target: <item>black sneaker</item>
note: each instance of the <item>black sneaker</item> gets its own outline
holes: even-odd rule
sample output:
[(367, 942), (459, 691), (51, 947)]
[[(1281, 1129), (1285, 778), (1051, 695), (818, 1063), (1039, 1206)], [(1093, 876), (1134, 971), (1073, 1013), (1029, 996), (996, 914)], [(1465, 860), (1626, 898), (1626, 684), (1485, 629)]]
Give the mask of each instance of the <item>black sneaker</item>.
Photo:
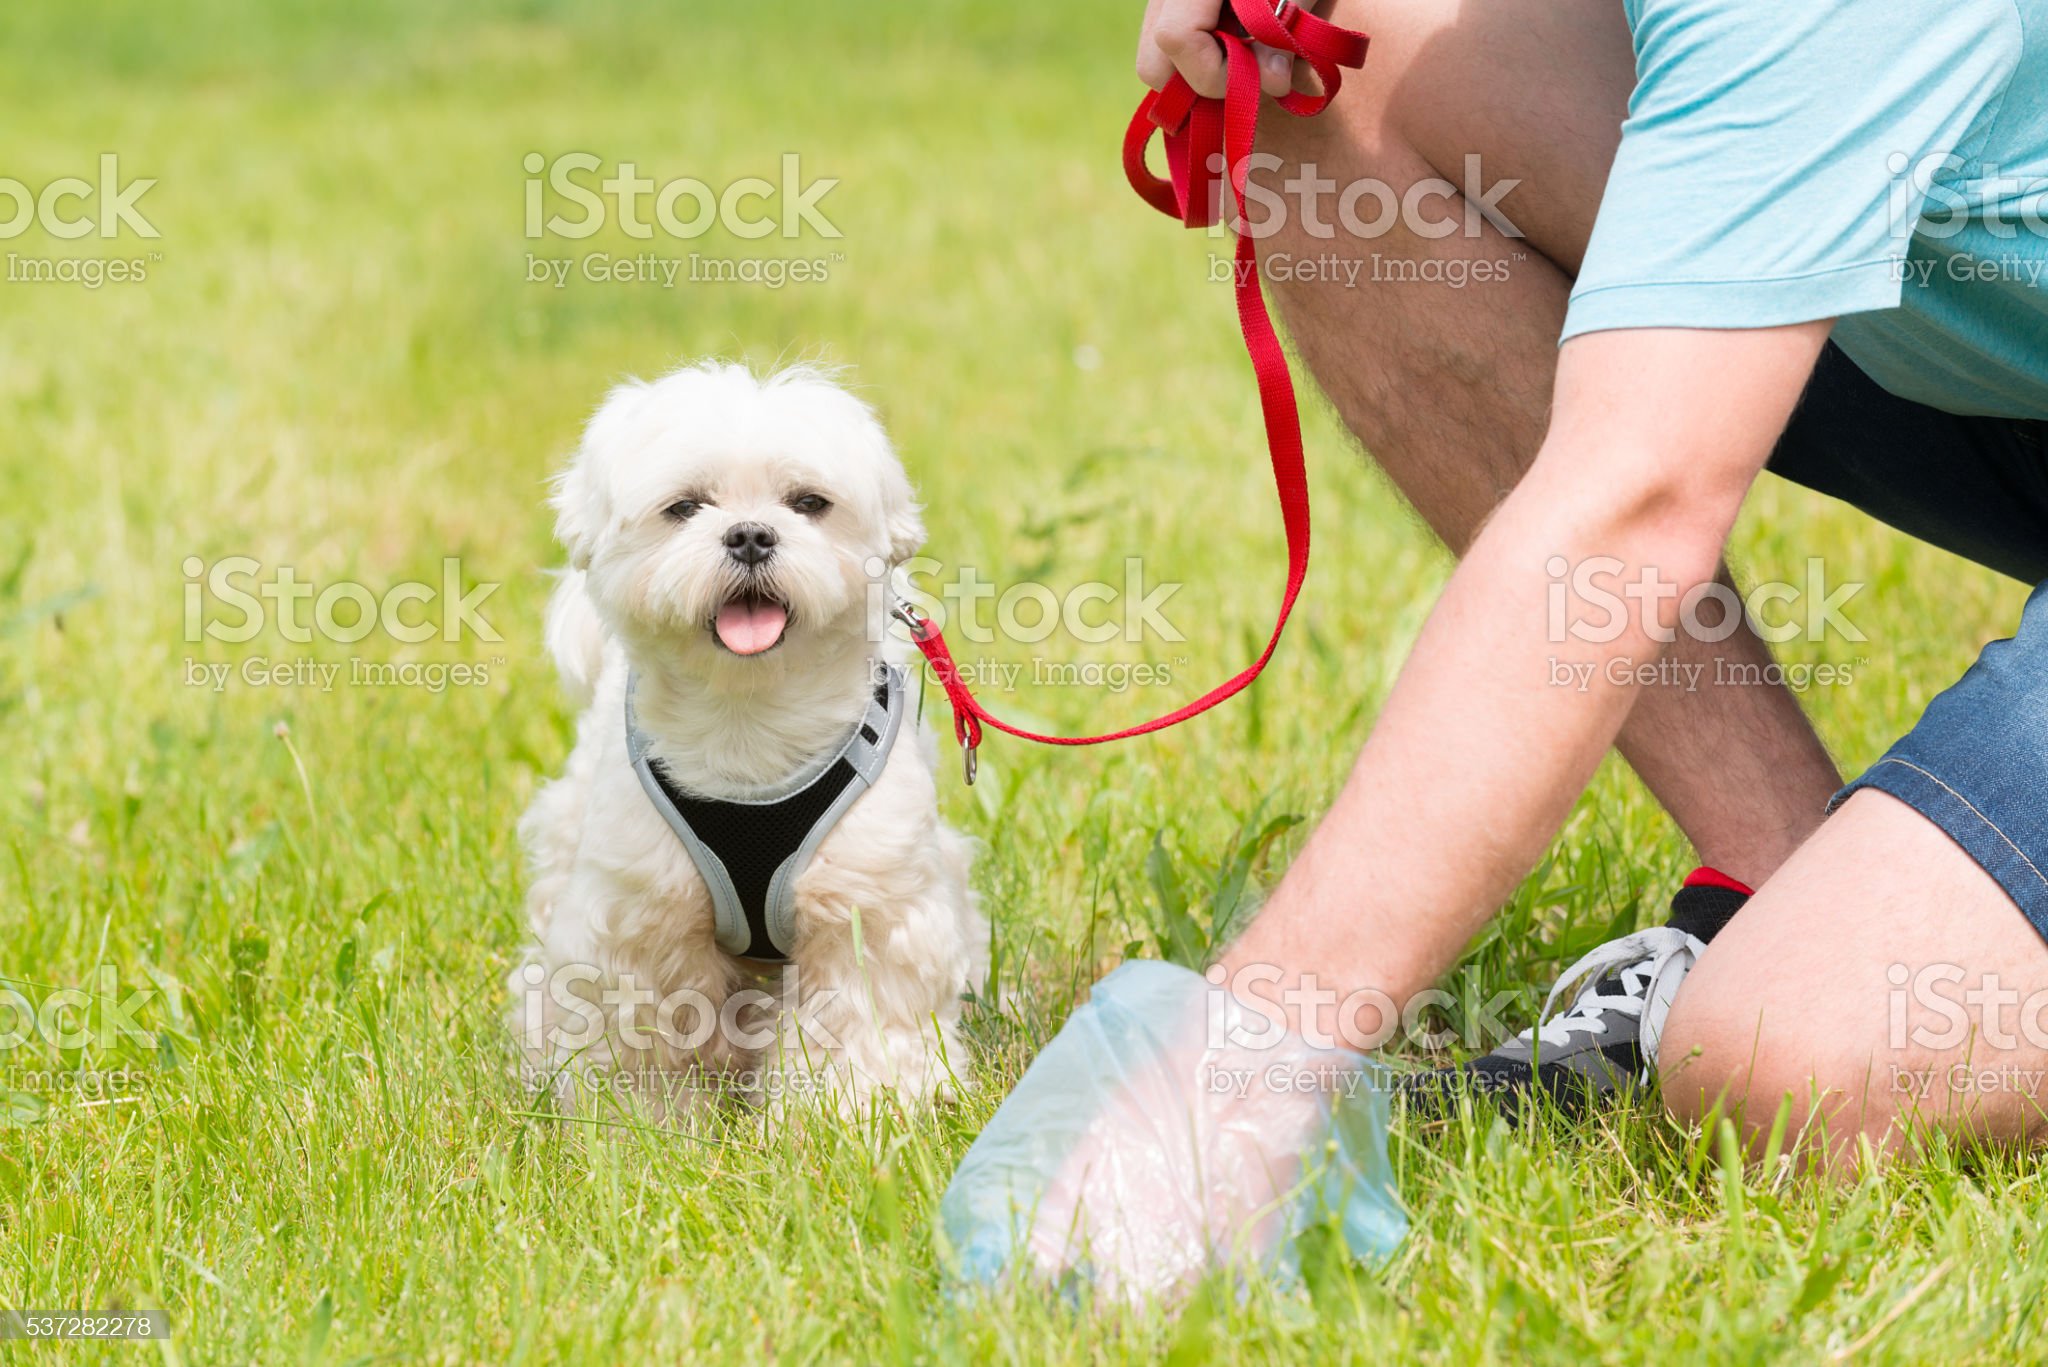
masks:
[[(1525, 1096), (1540, 1088), (1567, 1114), (1574, 1114), (1629, 1087), (1649, 1082), (1653, 1073), (1658, 1038), (1679, 984), (1706, 946), (1749, 898), (1752, 890), (1711, 868), (1700, 868), (1690, 875), (1673, 899), (1668, 923), (1605, 943), (1584, 956), (1562, 975), (1548, 997), (1538, 1025), (1464, 1065), (1408, 1075), (1399, 1086), (1412, 1106), (1426, 1114), (1447, 1114), (1460, 1090), (1490, 1101), (1512, 1119)], [(1551, 1014), (1561, 998), (1577, 989), (1566, 1010)]]

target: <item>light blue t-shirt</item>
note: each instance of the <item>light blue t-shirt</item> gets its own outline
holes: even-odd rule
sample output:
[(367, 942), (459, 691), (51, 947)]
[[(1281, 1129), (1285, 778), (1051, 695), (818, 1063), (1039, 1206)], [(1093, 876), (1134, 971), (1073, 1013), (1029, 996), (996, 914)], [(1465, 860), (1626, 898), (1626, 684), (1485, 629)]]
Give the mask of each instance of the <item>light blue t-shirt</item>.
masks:
[(1634, 34), (1638, 85), (1562, 335), (1635, 327), (1750, 328), (1839, 317), (1834, 340), (1878, 384), (1898, 395), (1955, 413), (2048, 419), (2048, 0), (1622, 0)]

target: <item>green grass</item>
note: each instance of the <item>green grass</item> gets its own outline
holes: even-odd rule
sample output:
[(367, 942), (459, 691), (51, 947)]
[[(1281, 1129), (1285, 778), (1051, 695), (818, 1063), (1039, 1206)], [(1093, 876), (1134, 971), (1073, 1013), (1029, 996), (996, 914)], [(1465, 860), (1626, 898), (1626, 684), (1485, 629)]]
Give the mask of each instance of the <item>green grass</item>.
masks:
[[(1320, 539), (1298, 626), (1258, 689), (1201, 724), (1094, 753), (990, 743), (979, 787), (945, 787), (950, 816), (988, 842), (977, 876), (999, 939), (999, 998), (974, 1021), (983, 1092), (936, 1117), (670, 1135), (550, 1120), (505, 1080), (497, 991), (522, 937), (516, 815), (566, 751), (570, 725), (537, 635), (552, 548), (542, 486), (607, 383), (707, 352), (850, 362), (929, 500), (933, 555), (999, 580), (1120, 581), (1126, 555), (1177, 581), (1182, 644), (996, 646), (1002, 658), (1148, 659), (1171, 668), (1172, 689), (1038, 689), (998, 703), (1064, 728), (1135, 719), (1236, 669), (1263, 631), (1282, 571), (1251, 386), (1204, 241), (1156, 219), (1127, 194), (1116, 166), (1136, 5), (876, 1), (679, 7), (612, 4), (12, 4), (0, 10), (0, 173), (39, 186), (117, 151), (161, 239), (13, 239), (0, 254), (146, 256), (146, 284), (0, 286), (0, 971), (35, 1002), (111, 967), (125, 988), (157, 986), (139, 1045), (10, 1049), (0, 1061), (0, 1303), (47, 1308), (161, 1305), (179, 1327), (165, 1361), (891, 1360), (1792, 1358), (1943, 1362), (2038, 1357), (2048, 1201), (2027, 1161), (1941, 1151), (1838, 1189), (1722, 1162), (1726, 1143), (1633, 1109), (1582, 1124), (1471, 1120), (1394, 1136), (1412, 1238), (1385, 1269), (1318, 1268), (1306, 1290), (1203, 1298), (1187, 1315), (1084, 1311), (1027, 1293), (957, 1304), (944, 1295), (930, 1235), (937, 1192), (996, 1101), (1092, 978), (1133, 944), (1198, 946), (1208, 924), (1167, 917), (1160, 888), (1208, 886), (1248, 819), (1319, 812), (1340, 780), (1449, 564), (1324, 412), (1309, 415)], [(699, 240), (707, 256), (827, 256), (827, 283), (658, 287), (524, 284), (524, 254), (688, 247), (522, 237), (522, 156), (587, 149), (660, 178), (773, 175), (784, 151), (841, 183), (824, 202), (843, 239)], [(1845, 765), (1867, 761), (2018, 612), (2019, 591), (1781, 485), (1764, 487), (1737, 537), (1743, 567), (1796, 575), (1814, 548), (1871, 585), (1857, 605), (1869, 641), (1791, 648), (1855, 672), (1813, 700)], [(1611, 765), (1468, 964), (1473, 988), (1539, 991), (1561, 960), (1658, 905), (1688, 861), (1681, 839), (1636, 782)], [(381, 590), (459, 558), (467, 580), (503, 583), (484, 609), (502, 641), (188, 644), (182, 562), (236, 555)], [(488, 682), (452, 688), (185, 686), (185, 662), (350, 658), (475, 664)], [(147, 1346), (1, 1350), (31, 1361), (134, 1360)], [(81, 1097), (63, 1070), (126, 1068), (117, 1096)], [(1299, 843), (1295, 826), (1252, 871), (1253, 896)]]

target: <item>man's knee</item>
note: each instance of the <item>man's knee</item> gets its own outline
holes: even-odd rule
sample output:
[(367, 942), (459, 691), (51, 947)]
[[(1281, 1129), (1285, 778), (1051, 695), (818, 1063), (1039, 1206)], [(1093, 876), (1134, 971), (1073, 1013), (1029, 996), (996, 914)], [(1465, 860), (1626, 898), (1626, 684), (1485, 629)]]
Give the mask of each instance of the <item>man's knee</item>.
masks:
[(1660, 1038), (1656, 1061), (1663, 1100), (1668, 1111), (1681, 1122), (1696, 1123), (1718, 1108), (1748, 1096), (1753, 1064), (1759, 1060), (1761, 1030), (1753, 1030), (1746, 1040), (1730, 1018), (1731, 1002), (1717, 999), (1713, 983), (1696, 967), (1674, 1002)]
[(1674, 1118), (1692, 1125), (1717, 1114), (1731, 1118), (1750, 1134), (1769, 1130), (1789, 1100), (1793, 1121), (1802, 1121), (1818, 1108), (1831, 1112), (1852, 1093), (1862, 1095), (1866, 1081), (1848, 1057), (1837, 1058), (1771, 1020), (1771, 1012), (1752, 989), (1696, 968), (1674, 1003), (1659, 1042), (1657, 1064), (1664, 1106)]

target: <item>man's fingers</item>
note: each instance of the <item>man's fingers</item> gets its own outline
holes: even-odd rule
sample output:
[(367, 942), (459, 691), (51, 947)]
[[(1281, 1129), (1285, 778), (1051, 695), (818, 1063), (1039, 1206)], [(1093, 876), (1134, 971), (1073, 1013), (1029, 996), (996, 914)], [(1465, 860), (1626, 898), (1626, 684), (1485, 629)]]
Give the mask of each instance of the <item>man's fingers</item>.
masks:
[(1226, 66), (1222, 48), (1210, 30), (1195, 29), (1183, 31), (1163, 30), (1159, 36), (1159, 47), (1199, 96), (1222, 99), (1227, 89)]
[(1269, 97), (1278, 98), (1291, 92), (1294, 78), (1293, 68), (1295, 60), (1290, 53), (1261, 44), (1253, 44), (1259, 67), (1262, 92)]
[[(1221, 46), (1212, 36), (1228, 0), (1148, 0), (1135, 65), (1139, 79), (1154, 90), (1163, 90), (1178, 70), (1198, 94), (1221, 99), (1227, 87), (1227, 66)], [(1276, 99), (1293, 92), (1319, 94), (1322, 87), (1308, 64), (1262, 44), (1254, 44), (1263, 94)], [(1313, 0), (1303, 7), (1314, 13), (1328, 10), (1331, 0)]]
[(1149, 0), (1141, 27), (1141, 34), (1137, 52), (1136, 69), (1140, 81), (1155, 90), (1163, 89), (1173, 74), (1172, 63), (1158, 47), (1155, 41), (1155, 34), (1164, 0)]
[(1164, 88), (1176, 69), (1199, 95), (1220, 99), (1226, 91), (1226, 71), (1222, 48), (1213, 36), (1224, 0), (1156, 0), (1156, 9), (1148, 14), (1145, 32), (1141, 38), (1138, 67), (1140, 78), (1155, 89)]

